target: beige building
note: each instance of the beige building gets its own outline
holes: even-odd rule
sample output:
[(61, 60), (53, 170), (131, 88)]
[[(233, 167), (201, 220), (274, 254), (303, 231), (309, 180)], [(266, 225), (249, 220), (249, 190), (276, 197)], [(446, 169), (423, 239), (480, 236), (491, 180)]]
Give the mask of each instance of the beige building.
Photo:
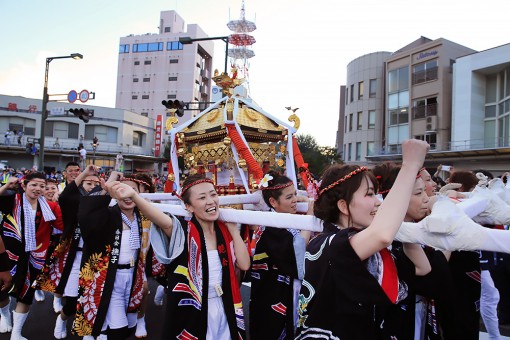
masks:
[(442, 38), (435, 40), (422, 37), (395, 52), (377, 52), (357, 58), (348, 65), (346, 105), (344, 119), (343, 159), (347, 162), (362, 164), (393, 158), (401, 153), (401, 144), (405, 139), (414, 138), (425, 140), (431, 144), (431, 150), (447, 150), (451, 139), (452, 103), (452, 67), (456, 59), (462, 56), (476, 52), (468, 48)]
[[(131, 35), (120, 38), (117, 80), (116, 107), (124, 109), (154, 119), (160, 114), (165, 114), (165, 107), (160, 103), (164, 100), (178, 100), (186, 102), (210, 102), (212, 67), (212, 57), (214, 53), (214, 41), (201, 41), (185, 45), (179, 42), (179, 37), (204, 38), (208, 35), (196, 24), (186, 25), (183, 19), (174, 10), (160, 12), (159, 33), (149, 33), (137, 35)], [(192, 118), (192, 111), (195, 115), (199, 110), (186, 110), (184, 116), (179, 118), (180, 124)]]
[[(384, 110), (384, 62), (392, 54), (389, 52), (375, 52), (357, 58), (349, 63), (347, 67), (347, 84), (341, 105), (345, 105), (343, 120), (343, 143), (337, 142), (339, 150), (343, 146), (343, 160), (346, 162), (353, 162), (357, 164), (363, 163), (366, 157), (376, 154), (381, 149), (383, 144)], [(338, 140), (339, 134), (336, 135)]]

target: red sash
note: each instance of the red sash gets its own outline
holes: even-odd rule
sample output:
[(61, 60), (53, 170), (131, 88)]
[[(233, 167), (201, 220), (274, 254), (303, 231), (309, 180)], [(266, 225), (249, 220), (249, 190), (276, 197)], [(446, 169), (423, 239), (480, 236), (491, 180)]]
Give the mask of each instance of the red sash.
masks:
[(396, 303), (398, 295), (398, 286), (399, 286), (396, 266), (393, 259), (392, 255), (388, 249), (384, 248), (379, 253), (381, 256), (383, 264), (383, 269), (381, 286), (384, 291), (392, 303)]

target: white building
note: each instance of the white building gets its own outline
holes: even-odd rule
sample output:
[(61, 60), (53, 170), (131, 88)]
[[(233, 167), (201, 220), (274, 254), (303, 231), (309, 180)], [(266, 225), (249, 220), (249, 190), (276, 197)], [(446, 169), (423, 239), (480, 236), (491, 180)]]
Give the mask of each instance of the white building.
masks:
[[(117, 80), (116, 107), (131, 111), (143, 116), (156, 119), (157, 115), (165, 114), (165, 108), (162, 104), (163, 100), (178, 100), (186, 102), (210, 102), (212, 66), (212, 57), (214, 53), (214, 40), (200, 41), (185, 45), (179, 42), (179, 38), (183, 37), (198, 38), (207, 38), (207, 34), (196, 24), (185, 25), (184, 20), (174, 10), (160, 12), (159, 33), (149, 33), (138, 35), (131, 35), (120, 38)], [(185, 111), (184, 116), (178, 119), (180, 123), (187, 121), (199, 112), (198, 110)], [(205, 109), (206, 105), (202, 105), (201, 109)]]
[[(49, 115), (45, 124), (45, 153), (44, 166), (46, 170), (57, 169), (63, 169), (67, 162), (79, 160), (77, 148), (81, 142), (87, 151), (88, 162), (107, 168), (113, 168), (115, 161), (115, 157), (119, 152), (123, 153), (125, 161), (125, 171), (129, 172), (135, 169), (153, 170), (154, 163), (162, 163), (162, 158), (154, 157), (155, 135), (155, 121), (150, 118), (141, 116), (135, 113), (120, 109), (55, 102), (49, 102), (48, 107)], [(41, 124), (41, 111), (42, 103), (40, 99), (33, 99), (17, 96), (0, 95), (0, 129), (2, 137), (0, 141), (0, 160), (7, 160), (10, 166), (16, 168), (28, 168), (37, 163), (38, 152), (34, 156), (25, 149), (30, 142), (40, 149), (39, 143)], [(75, 116), (69, 110), (73, 108), (82, 108), (86, 110), (93, 110), (94, 116), (86, 123)], [(20, 145), (14, 135), (9, 142), (5, 141), (4, 134), (8, 131), (23, 131), (23, 137)], [(98, 137), (99, 143), (94, 154), (92, 143), (94, 137)]]

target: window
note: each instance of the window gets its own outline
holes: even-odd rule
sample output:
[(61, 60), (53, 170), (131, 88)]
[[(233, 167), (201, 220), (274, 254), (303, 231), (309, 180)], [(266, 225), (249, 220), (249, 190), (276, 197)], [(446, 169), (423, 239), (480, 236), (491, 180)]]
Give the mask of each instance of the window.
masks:
[(346, 94), (345, 99), (346, 97), (346, 101), (345, 105), (348, 105), (349, 101), (348, 102), (349, 96), (349, 88), (346, 88)]
[(413, 110), (413, 117), (414, 119), (418, 119), (437, 115), (437, 97), (429, 97), (431, 98), (427, 98), (419, 99), (414, 101)]
[(390, 71), (388, 74), (388, 85), (389, 93), (399, 92), (400, 91), (407, 90), (409, 87), (409, 69), (407, 66), (402, 68)]
[(151, 64), (151, 60), (145, 60), (144, 63), (144, 65), (150, 65)]
[(99, 142), (112, 143), (117, 144), (117, 139), (118, 129), (114, 127), (94, 125), (85, 125), (85, 133), (84, 138), (91, 141), (94, 137), (98, 137)]
[(131, 45), (127, 44), (121, 44), (119, 47), (119, 53), (129, 53), (129, 46)]
[(134, 65), (140, 65), (140, 61), (134, 61)]
[(177, 96), (174, 94), (168, 94), (167, 97), (167, 99), (176, 99)]
[(148, 50), (149, 52), (158, 51), (163, 51), (163, 42), (156, 42), (152, 43), (149, 43), (148, 46)]
[(24, 130), (24, 134), (27, 135), (31, 136), (35, 136), (35, 128), (33, 127), (25, 127)]
[(436, 133), (433, 133), (429, 134), (425, 134), (425, 141), (430, 145), (430, 149), (432, 150), (436, 149), (437, 140), (437, 136)]
[(356, 145), (356, 153), (355, 160), (358, 161), (361, 159), (361, 142), (357, 142)]
[(389, 124), (390, 126), (404, 124), (408, 123), (409, 119), (408, 109), (409, 107), (409, 89), (408, 91), (409, 83), (409, 67), (403, 67), (395, 70), (391, 70), (388, 74), (388, 85), (389, 91), (388, 100)]
[(372, 111), (374, 110), (368, 112), (368, 129), (375, 129), (375, 125), (376, 111)]
[(377, 84), (377, 80), (375, 79), (370, 79), (369, 86), (369, 96), (370, 98), (374, 98), (376, 97), (376, 93), (377, 89), (376, 90)]
[(177, 81), (177, 77), (173, 76), (171, 77), (169, 77), (168, 80), (171, 81)]
[(138, 95), (132, 95), (132, 100), (134, 100), (138, 99)]
[(163, 51), (163, 42), (155, 42), (153, 43), (147, 43), (133, 44), (133, 52), (146, 52)]
[(147, 117), (148, 117), (148, 112), (141, 112), (141, 115)]
[(149, 95), (142, 95), (142, 99), (149, 99)]
[(143, 82), (150, 82), (150, 78), (143, 78)]
[(347, 126), (348, 128), (347, 121), (348, 117), (346, 116), (344, 116), (344, 132), (347, 132)]
[(358, 83), (358, 100), (362, 100), (363, 99), (364, 89), (364, 85), (363, 81), (362, 81)]
[(167, 33), (171, 32), (171, 27), (165, 27), (164, 30), (165, 33)]
[(418, 64), (413, 67), (412, 83), (413, 85), (418, 84), (429, 81), (436, 80), (438, 79), (438, 64), (437, 60), (432, 60), (424, 63)]
[(170, 59), (170, 64), (178, 63), (180, 61), (177, 59)]
[(183, 44), (178, 41), (170, 41), (172, 42), (167, 42), (167, 50), (183, 50)]
[(352, 143), (349, 143), (348, 146), (348, 161), (351, 161), (352, 149)]
[(350, 114), (349, 117), (349, 131), (352, 131), (353, 125), (353, 114)]
[(133, 78), (133, 82), (137, 82), (140, 80), (137, 78)]
[(65, 139), (77, 139), (78, 137), (79, 124), (71, 123), (60, 121), (47, 121), (45, 127), (45, 136), (58, 138)]
[(361, 111), (357, 113), (357, 130), (362, 130), (362, 111)]
[(351, 85), (350, 90), (350, 102), (353, 102), (354, 94), (354, 85), (355, 84)]
[(143, 146), (143, 132), (137, 131), (133, 131), (133, 141), (132, 145), (135, 146)]
[(373, 156), (375, 153), (375, 143), (373, 142), (367, 142), (367, 150), (366, 155), (369, 156)]
[(147, 43), (144, 43), (140, 44), (133, 44), (133, 52), (148, 52), (148, 45)]

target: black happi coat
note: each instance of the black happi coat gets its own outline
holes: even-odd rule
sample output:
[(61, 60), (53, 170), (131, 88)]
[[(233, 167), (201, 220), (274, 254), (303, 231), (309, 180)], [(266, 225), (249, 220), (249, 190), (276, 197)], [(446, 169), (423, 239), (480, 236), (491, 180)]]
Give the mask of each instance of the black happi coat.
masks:
[(293, 242), (295, 238), (287, 229), (265, 228), (256, 245), (251, 271), (250, 318), (250, 339), (254, 340), (277, 339), (294, 339), (294, 325), (293, 316), (295, 308), (293, 298), (293, 281), (298, 278), (298, 272)]
[[(305, 258), (305, 277), (303, 281), (299, 297), (299, 320), (296, 339), (303, 339), (308, 338), (362, 340), (371, 339), (391, 339), (390, 330), (386, 329), (385, 322), (394, 306), (383, 290), (374, 276), (367, 270), (366, 261), (362, 261), (355, 252), (349, 241), (349, 234), (353, 230), (346, 229), (340, 230), (333, 225), (325, 222), (323, 233), (310, 241)], [(406, 296), (401, 294), (399, 288), (399, 296)]]
[[(166, 266), (168, 284), (166, 318), (162, 339), (206, 339), (208, 311), (208, 287), (209, 283), (207, 253), (204, 234), (198, 221), (193, 217), (189, 223), (193, 223), (194, 228), (188, 226), (188, 222), (183, 219), (179, 218), (180, 225), (174, 225), (173, 228), (183, 228), (186, 240), (182, 253)], [(232, 276), (234, 263), (227, 256), (227, 248), (233, 247), (230, 234), (221, 232), (217, 221), (215, 227), (218, 251), (222, 265), (222, 288), (223, 292), (221, 296), (231, 337), (232, 340), (240, 340), (245, 339), (244, 321), (242, 313), (242, 305), (238, 288), (230, 285), (238, 285), (237, 280)], [(198, 293), (196, 288), (192, 287), (194, 279), (202, 280), (202, 296), (196, 296), (192, 293)], [(201, 254), (201, 273), (189, 267), (191, 263), (198, 263)], [(190, 242), (193, 244), (191, 252), (189, 246)], [(238, 296), (233, 296), (234, 289)], [(224, 224), (222, 228), (227, 228)], [(226, 239), (223, 235), (227, 235)]]
[[(107, 196), (81, 196), (78, 216), (78, 220), (84, 241), (86, 245), (82, 257), (82, 266), (80, 271), (79, 296), (75, 320), (73, 324), (73, 333), (80, 336), (91, 335), (95, 336), (99, 335), (108, 309), (116, 275), (123, 227), (120, 208), (116, 205), (109, 208), (111, 197)], [(133, 285), (127, 312), (134, 312), (141, 306), (144, 264), (140, 259), (141, 252), (139, 252), (134, 265), (133, 278)], [(140, 240), (142, 239), (142, 223), (139, 212), (135, 208), (135, 215), (138, 221)]]
[[(399, 278), (404, 280), (408, 285), (408, 296), (402, 301), (391, 307), (388, 317), (386, 319), (386, 328), (392, 329), (391, 333), (398, 339), (413, 339), (415, 332), (415, 320), (416, 296), (421, 295), (427, 302), (431, 299), (436, 299), (445, 302), (452, 294), (453, 283), (447, 261), (443, 253), (426, 247), (424, 251), (428, 259), (431, 266), (431, 271), (427, 274), (423, 276), (415, 276), (415, 266), (407, 257), (404, 252), (402, 242), (394, 241), (392, 245), (392, 252), (397, 260), (396, 263), (398, 268)], [(434, 315), (429, 315), (422, 321), (428, 323), (427, 327), (428, 332), (427, 339), (433, 339), (432, 334), (433, 333), (438, 335), (442, 333), (439, 329), (437, 310)], [(449, 315), (445, 315), (443, 319), (448, 320)]]

